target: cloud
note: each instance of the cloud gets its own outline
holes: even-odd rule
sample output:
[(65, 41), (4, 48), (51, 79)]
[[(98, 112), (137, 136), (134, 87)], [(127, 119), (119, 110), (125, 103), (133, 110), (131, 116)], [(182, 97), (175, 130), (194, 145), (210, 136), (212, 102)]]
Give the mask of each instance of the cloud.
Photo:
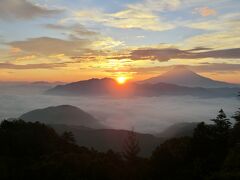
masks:
[(91, 22), (100, 23), (112, 27), (126, 29), (133, 29), (133, 28), (146, 30), (157, 31), (162, 31), (169, 30), (175, 28), (175, 25), (167, 22), (161, 17), (159, 16), (159, 12), (163, 12), (167, 10), (175, 10), (180, 4), (180, 0), (174, 0), (170, 1), (166, 0), (157, 1), (153, 0), (146, 0), (141, 3), (137, 3), (129, 4), (123, 9), (119, 11), (112, 13), (107, 13), (97, 9), (85, 10), (81, 10), (74, 13), (74, 17), (65, 19), (64, 21), (72, 20), (84, 22)]
[(149, 11), (158, 12), (169, 11), (173, 11), (177, 9), (181, 4), (181, 0), (170, 0), (172, 1), (166, 0), (157, 1), (155, 0), (146, 0), (140, 3), (136, 3), (130, 4), (129, 3), (128, 8), (133, 9), (140, 10), (145, 9)]
[(154, 66), (152, 67), (126, 67), (118, 69), (107, 69), (105, 70), (106, 72), (115, 73), (119, 72), (124, 73), (132, 73), (145, 74), (154, 73), (158, 74), (163, 71), (166, 71), (173, 67), (174, 66)]
[(179, 49), (172, 48), (156, 49), (151, 48), (149, 49), (141, 49), (135, 50), (130, 53), (130, 59), (135, 60), (154, 60), (163, 61), (167, 61), (173, 58), (178, 58), (180, 55), (187, 54), (187, 52), (179, 50)]
[(103, 36), (98, 39), (99, 40), (94, 41), (94, 44), (93, 42), (91, 47), (94, 49), (109, 50), (113, 50), (115, 48), (122, 48), (120, 47), (124, 46), (124, 42), (115, 40), (114, 39), (110, 37), (105, 37)]
[(197, 53), (193, 53), (193, 56), (195, 56), (195, 58), (220, 58), (227, 59), (225, 58), (234, 59), (239, 59), (240, 57), (240, 48), (232, 48), (234, 49), (229, 49), (215, 50), (203, 52)]
[(237, 20), (231, 19), (233, 20), (213, 20), (198, 22), (191, 23), (186, 25), (186, 26), (190, 28), (203, 30), (210, 31), (218, 31), (231, 30), (233, 28), (237, 28), (239, 24), (239, 21)]
[(220, 63), (203, 63), (205, 64), (191, 65), (174, 65), (162, 66), (144, 67), (127, 67), (120, 69), (117, 70), (113, 69), (107, 69), (106, 72), (114, 73), (119, 72), (128, 72), (142, 74), (158, 74), (158, 75), (162, 72), (164, 72), (169, 71), (169, 70), (179, 66), (183, 66), (195, 72), (201, 73), (204, 72), (204, 73), (215, 72), (219, 73), (226, 72), (232, 73), (235, 72), (240, 72), (240, 64), (236, 64)]
[(190, 68), (198, 72), (228, 72), (232, 73), (235, 72), (240, 72), (240, 64), (235, 64), (219, 63), (210, 63), (208, 64), (196, 66), (193, 66)]
[(57, 63), (41, 64), (28, 64), (20, 65), (9, 63), (0, 63), (0, 69), (9, 69), (20, 70), (35, 69), (53, 69), (59, 67), (65, 67), (66, 65), (67, 64), (61, 63)]
[(204, 34), (199, 34), (195, 36), (193, 36), (178, 44), (185, 48), (196, 47), (200, 46), (205, 47), (213, 48), (216, 49), (235, 48), (239, 48), (240, 38), (240, 13), (230, 13), (223, 15), (222, 15), (215, 18), (211, 20), (196, 22), (189, 22), (184, 25), (185, 26), (190, 28), (203, 30), (206, 31)]
[(202, 16), (205, 17), (215, 15), (217, 14), (217, 11), (211, 8), (207, 7), (202, 7), (200, 8), (196, 8), (195, 11), (196, 12)]
[[(107, 55), (113, 53), (113, 49), (121, 46), (123, 42), (113, 40), (112, 38), (103, 36), (99, 36), (95, 39), (80, 39), (74, 36), (67, 39), (60, 39), (47, 37), (31, 38), (21, 41), (14, 41), (6, 44), (10, 46), (9, 50), (16, 49), (18, 53), (14, 53), (9, 54), (6, 60), (7, 63), (0, 64), (0, 68), (11, 69), (51, 69), (57, 67), (75, 68), (79, 68), (77, 65), (73, 66), (74, 63), (93, 62), (102, 61), (106, 60)], [(7, 62), (11, 62), (10, 64)]]
[(160, 17), (156, 15), (152, 12), (144, 9), (139, 10), (130, 8), (114, 13), (110, 14), (99, 11), (80, 11), (75, 13), (75, 21), (86, 22), (86, 21), (100, 23), (110, 27), (120, 28), (125, 29), (131, 29), (133, 28), (146, 30), (157, 31), (162, 31), (171, 29), (175, 27), (174, 25), (166, 22), (162, 21)]
[(189, 51), (202, 51), (211, 50), (211, 48), (203, 47), (199, 46), (201, 47), (196, 47), (192, 49), (188, 50)]
[(194, 36), (187, 39), (179, 44), (181, 46), (185, 48), (196, 47), (200, 46), (201, 47), (207, 46), (207, 47), (216, 49), (235, 48), (239, 48), (240, 40), (240, 28), (231, 27), (233, 28), (222, 31), (207, 33), (199, 35)]
[(65, 34), (65, 30), (69, 35), (78, 36), (91, 37), (95, 37), (101, 35), (98, 32), (92, 31), (88, 29), (84, 26), (80, 24), (74, 24), (69, 26), (62, 24), (48, 24), (44, 25), (46, 28), (54, 30), (63, 31), (64, 31)]
[(128, 29), (135, 28), (147, 30), (158, 31), (163, 31), (167, 30), (172, 29), (175, 27), (174, 25), (167, 22), (164, 22), (161, 18), (150, 11), (146, 11), (145, 9), (132, 9), (130, 8), (110, 15), (111, 17), (106, 24), (110, 26), (119, 28)]
[(139, 36), (137, 36), (135, 37), (141, 39), (146, 37), (142, 35), (141, 35)]
[(31, 2), (27, 0), (1, 0), (0, 3), (0, 19), (6, 20), (10, 20), (19, 19), (27, 20), (39, 17), (47, 17), (61, 13), (64, 10), (56, 9), (49, 9), (49, 8), (34, 4)]
[[(140, 132), (157, 133), (175, 123), (183, 122), (194, 122), (205, 121), (209, 123), (210, 119), (214, 118), (220, 108), (224, 108), (227, 114), (232, 115), (236, 109), (232, 107), (238, 107), (239, 101), (235, 98), (221, 98), (201, 99), (188, 96), (189, 97), (171, 97), (167, 96), (142, 98), (144, 97), (128, 99), (116, 99), (101, 97), (73, 97), (49, 96), (39, 95), (34, 92), (33, 93), (29, 87), (24, 89), (25, 90), (25, 95), (21, 95), (20, 88), (15, 88), (11, 95), (8, 91), (8, 95), (2, 94), (0, 96), (0, 118), (2, 119), (12, 117), (18, 117), (24, 113), (35, 109), (44, 108), (50, 106), (54, 106), (64, 104), (62, 103), (76, 106), (91, 114), (98, 119), (105, 125), (110, 128), (119, 129), (130, 129), (133, 127)], [(27, 90), (28, 94), (26, 94)]]
[(46, 37), (41, 37), (37, 38), (30, 38), (24, 41), (14, 41), (7, 44), (13, 47), (21, 49), (21, 50), (26, 52), (44, 55), (46, 55), (63, 54), (71, 56), (74, 55), (78, 55), (88, 51), (89, 46), (90, 48), (91, 41), (84, 39), (78, 39), (66, 40), (54, 38)]
[[(173, 59), (190, 59), (209, 58), (229, 58), (236, 59), (240, 58), (240, 48), (227, 49), (217, 50), (212, 50), (200, 52), (196, 51), (196, 49), (185, 50), (181, 50), (176, 48), (164, 48), (160, 49), (150, 48), (146, 48), (144, 49), (140, 49), (134, 50), (130, 52), (129, 56), (124, 56), (114, 57), (120, 59), (124, 59), (128, 58), (132, 60), (150, 60), (167, 61)], [(200, 48), (203, 49), (203, 48), (204, 47)]]

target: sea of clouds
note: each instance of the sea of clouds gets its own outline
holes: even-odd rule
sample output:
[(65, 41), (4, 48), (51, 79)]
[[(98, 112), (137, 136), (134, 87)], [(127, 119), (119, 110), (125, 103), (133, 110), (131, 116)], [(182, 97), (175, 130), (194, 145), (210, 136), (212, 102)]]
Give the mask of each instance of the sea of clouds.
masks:
[(208, 122), (217, 115), (218, 111), (222, 108), (230, 118), (239, 107), (240, 101), (236, 98), (221, 98), (201, 99), (196, 97), (186, 96), (171, 96), (149, 97), (142, 97), (126, 99), (115, 99), (108, 97), (67, 97), (43, 95), (37, 91), (31, 92), (31, 88), (27, 87), (26, 91), (18, 91), (16, 88), (15, 91), (4, 91), (4, 93), (0, 93), (0, 119), (11, 118), (16, 118), (25, 113), (35, 109), (66, 104), (76, 106), (89, 113), (101, 121), (107, 128), (122, 129), (131, 129), (133, 126), (136, 131), (151, 133), (156, 133), (161, 131), (173, 124), (181, 122), (198, 122), (203, 121)]

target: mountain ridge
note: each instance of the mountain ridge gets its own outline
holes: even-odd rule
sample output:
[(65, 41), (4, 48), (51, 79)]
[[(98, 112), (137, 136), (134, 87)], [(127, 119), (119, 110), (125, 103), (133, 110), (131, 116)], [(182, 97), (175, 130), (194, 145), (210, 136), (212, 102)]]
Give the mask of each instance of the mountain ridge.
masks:
[(77, 107), (69, 105), (61, 105), (59, 106), (52, 106), (40, 109), (36, 109), (23, 114), (19, 118), (24, 120), (33, 122), (38, 121), (42, 123), (51, 124), (81, 125), (93, 128), (100, 128), (104, 127), (100, 124), (99, 120), (94, 117), (90, 114)]
[(205, 97), (209, 98), (214, 97), (231, 97), (236, 96), (238, 91), (240, 91), (240, 88), (230, 87), (213, 88), (195, 87), (190, 87), (167, 83), (127, 83), (120, 86), (115, 80), (107, 78), (103, 79), (93, 79), (82, 81), (75, 82), (64, 85), (60, 85), (50, 89), (45, 92), (46, 95), (71, 96), (102, 96), (121, 97), (125, 97), (123, 98), (130, 97), (155, 97), (163, 95), (182, 96), (188, 96)]
[(141, 81), (139, 82), (142, 83), (149, 83), (153, 84), (160, 83), (166, 83), (180, 85), (180, 86), (193, 87), (213, 88), (235, 87), (239, 87), (240, 85), (236, 84), (228, 83), (226, 82), (213, 80), (209, 78), (202, 76), (192, 71), (185, 67), (181, 66), (182, 67), (176, 67), (166, 72), (161, 75), (154, 77)]
[[(89, 148), (93, 148), (101, 152), (106, 152), (110, 149), (120, 153), (123, 151), (125, 140), (127, 139), (128, 135), (131, 131), (127, 130), (119, 129), (107, 129), (109, 128), (97, 129), (80, 126), (74, 126), (59, 124), (48, 124), (59, 134), (61, 134), (66, 131), (71, 131), (74, 135), (77, 144), (81, 146), (84, 146)], [(162, 143), (164, 142), (165, 138), (157, 137), (151, 134), (135, 132), (138, 139), (140, 148), (141, 150), (140, 152), (140, 156), (146, 157), (150, 156), (153, 150)]]

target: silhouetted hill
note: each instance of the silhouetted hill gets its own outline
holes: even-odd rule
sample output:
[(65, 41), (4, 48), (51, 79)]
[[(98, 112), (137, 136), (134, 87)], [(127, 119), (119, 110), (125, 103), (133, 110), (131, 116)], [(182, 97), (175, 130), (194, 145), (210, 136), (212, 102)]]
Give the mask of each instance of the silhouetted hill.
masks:
[(123, 93), (127, 93), (126, 91), (130, 90), (128, 86), (126, 89), (124, 85), (120, 85), (114, 80), (110, 78), (104, 78), (102, 79), (92, 79), (75, 82), (63, 85), (59, 85), (53, 88), (46, 91), (46, 94), (60, 95), (117, 95), (117, 92), (121, 91)]
[(240, 89), (240, 88), (210, 88), (194, 87), (190, 87), (180, 86), (172, 84), (162, 83), (157, 83), (155, 84), (138, 84), (137, 87), (138, 87), (136, 93), (139, 96), (159, 96), (163, 95), (180, 96), (188, 96), (205, 97), (209, 98), (220, 97), (235, 97), (238, 93)]
[(24, 120), (33, 122), (38, 121), (42, 123), (49, 124), (64, 124), (75, 125), (79, 125), (98, 128), (102, 127), (99, 122), (99, 120), (98, 120), (91, 115), (76, 107), (68, 105), (63, 105), (59, 106), (53, 107), (48, 107), (43, 109), (39, 109), (28, 112), (20, 116), (19, 118)]
[(72, 146), (66, 142), (51, 128), (45, 125), (38, 122), (25, 122), (22, 120), (15, 120), (9, 121), (2, 121), (0, 125), (0, 134), (1, 150), (0, 148), (1, 157), (5, 155), (6, 156), (10, 155), (10, 156), (22, 158), (24, 159), (27, 154), (30, 157), (39, 157), (37, 156), (48, 154), (53, 152), (62, 150), (63, 151)]
[[(90, 148), (92, 147), (97, 150), (102, 152), (106, 152), (110, 149), (111, 149), (117, 152), (122, 152), (123, 150), (124, 142), (128, 136), (129, 132), (129, 131), (125, 130), (105, 129), (94, 129), (81, 126), (75, 126), (55, 124), (54, 125), (50, 125), (57, 133), (61, 134), (65, 131), (71, 131), (74, 135), (76, 142), (79, 146), (82, 146)], [(142, 156), (150, 156), (153, 150), (165, 140), (164, 138), (158, 138), (150, 134), (136, 133), (139, 144), (141, 149), (140, 154)]]
[(167, 128), (162, 132), (158, 134), (156, 134), (156, 136), (161, 137), (168, 138), (181, 137), (188, 136), (192, 136), (195, 128), (196, 128), (199, 123), (197, 122), (181, 122), (183, 123), (178, 123), (174, 124)]
[(191, 87), (186, 87), (172, 84), (162, 83), (151, 84), (151, 83), (142, 84), (132, 83), (127, 83), (121, 86), (112, 79), (104, 78), (106, 79), (91, 79), (89, 80), (76, 82), (64, 85), (57, 86), (54, 88), (47, 90), (45, 94), (54, 95), (59, 95), (82, 96), (105, 96), (120, 97), (149, 96), (159, 96), (163, 95), (184, 96), (188, 95), (192, 96), (203, 97), (223, 97), (236, 96), (238, 91), (240, 91), (240, 88), (213, 88)]
[(177, 67), (159, 76), (148, 79), (140, 82), (141, 83), (149, 83), (153, 84), (160, 83), (165, 83), (174, 84), (182, 86), (193, 87), (213, 88), (233, 87), (239, 87), (239, 85), (218, 81), (213, 80), (209, 78), (204, 77), (184, 67)]

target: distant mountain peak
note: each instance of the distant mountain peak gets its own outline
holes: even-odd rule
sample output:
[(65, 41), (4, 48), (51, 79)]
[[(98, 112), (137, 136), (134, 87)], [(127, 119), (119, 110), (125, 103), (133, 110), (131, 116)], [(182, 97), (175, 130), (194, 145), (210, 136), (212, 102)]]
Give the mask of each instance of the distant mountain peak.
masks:
[(192, 71), (190, 69), (183, 65), (179, 65), (175, 66), (171, 69), (174, 70), (187, 71)]
[(236, 87), (237, 85), (219, 81), (216, 81), (206, 77), (200, 75), (191, 70), (184, 66), (177, 66), (159, 76), (148, 79), (141, 82), (142, 83), (149, 83), (153, 84), (160, 83), (165, 83), (174, 84), (182, 86), (193, 87), (213, 88), (230, 87)]
[(195, 74), (197, 74), (185, 66), (175, 66), (172, 70), (172, 71), (185, 72), (190, 72)]
[(175, 67), (163, 74), (163, 76), (169, 75), (174, 76), (180, 76), (178, 75), (183, 76), (188, 75), (192, 75), (197, 76), (195, 75), (199, 76), (198, 74), (192, 71), (184, 66), (177, 66)]

